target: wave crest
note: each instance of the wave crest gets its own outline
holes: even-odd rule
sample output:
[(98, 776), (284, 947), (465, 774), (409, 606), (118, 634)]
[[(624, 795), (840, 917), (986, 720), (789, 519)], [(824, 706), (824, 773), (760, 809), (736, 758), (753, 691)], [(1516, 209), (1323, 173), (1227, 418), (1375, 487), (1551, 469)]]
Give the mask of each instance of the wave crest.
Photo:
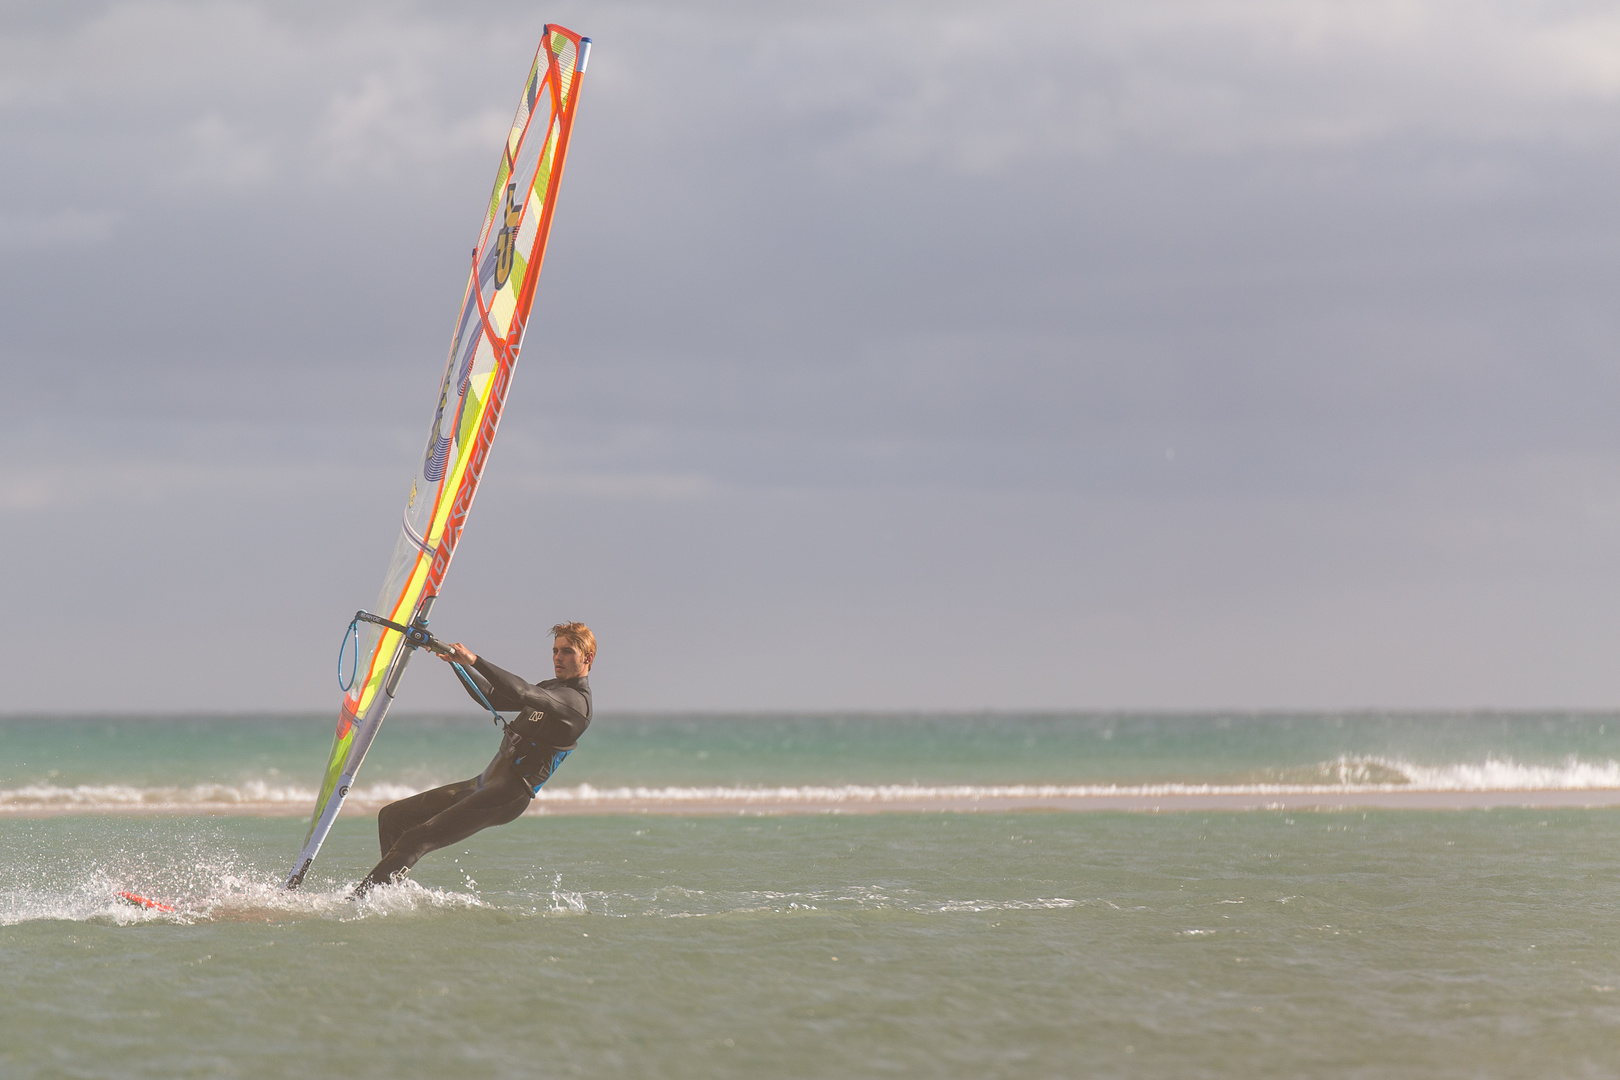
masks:
[[(1287, 769), (1268, 770), (1254, 779), (1231, 782), (1184, 782), (1077, 784), (847, 784), (771, 786), (598, 786), (544, 787), (536, 797), (536, 808), (621, 810), (636, 806), (769, 808), (775, 806), (878, 807), (903, 803), (993, 807), (996, 802), (1124, 797), (1371, 794), (1397, 792), (1493, 792), (1620, 790), (1620, 761), (1585, 762), (1572, 757), (1557, 765), (1528, 765), (1505, 758), (1432, 766), (1386, 757), (1345, 755), (1329, 761)], [(313, 787), (252, 781), (181, 786), (86, 785), (68, 786), (38, 783), (0, 791), (0, 815), (78, 813), (247, 813), (296, 816), (312, 809), (317, 792)], [(366, 813), (432, 786), (379, 783), (353, 789), (345, 806)]]
[[(10, 789), (0, 788), (0, 812), (109, 812), (154, 811), (202, 812), (250, 809), (263, 810), (295, 809), (300, 812), (312, 810), (317, 794), (316, 788), (252, 780), (234, 784), (209, 783), (186, 786), (82, 785), (68, 786), (40, 783)], [(372, 809), (419, 792), (413, 785), (379, 784), (352, 790), (345, 806)]]

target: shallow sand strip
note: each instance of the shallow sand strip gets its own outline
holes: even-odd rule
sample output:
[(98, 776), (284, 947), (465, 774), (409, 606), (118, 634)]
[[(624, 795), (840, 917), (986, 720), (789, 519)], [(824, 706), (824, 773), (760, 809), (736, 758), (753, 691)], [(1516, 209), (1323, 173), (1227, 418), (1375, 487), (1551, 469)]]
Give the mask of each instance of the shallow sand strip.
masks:
[[(614, 815), (771, 816), (775, 815), (1041, 811), (1162, 813), (1213, 811), (1326, 811), (1363, 809), (1472, 810), (1499, 808), (1620, 808), (1620, 789), (1471, 790), (1414, 790), (1410, 789), (1258, 791), (1071, 793), (1062, 789), (1050, 792), (951, 791), (930, 788), (911, 796), (905, 789), (874, 789), (871, 798), (844, 791), (829, 799), (825, 789), (714, 789), (679, 792), (571, 789), (543, 793), (528, 810), (529, 815)], [(124, 802), (0, 800), (0, 817), (51, 817), (88, 814), (133, 815), (308, 817), (311, 806), (284, 800), (264, 801), (162, 800)], [(345, 816), (373, 815), (388, 799), (351, 797), (343, 811)]]

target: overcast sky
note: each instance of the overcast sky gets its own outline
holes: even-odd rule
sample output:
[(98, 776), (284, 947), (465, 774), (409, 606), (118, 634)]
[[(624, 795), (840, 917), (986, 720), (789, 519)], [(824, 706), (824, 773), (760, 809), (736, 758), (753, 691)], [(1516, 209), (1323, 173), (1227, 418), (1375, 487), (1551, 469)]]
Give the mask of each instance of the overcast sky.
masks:
[[(7, 464), (0, 472), (0, 711), (337, 709), (336, 652), (351, 613), (375, 600), (432, 407), (500, 143), (546, 20), (595, 38), (536, 310), (499, 439), (433, 625), (506, 667), (541, 677), (551, 622), (584, 618), (600, 635), (599, 709), (1615, 707), (1620, 697), (1620, 16), (1611, 4), (1275, 0), (1085, 3), (309, 3), (0, 3), (0, 352)], [(407, 675), (400, 707), (436, 708), (459, 700), (453, 678), (422, 660)]]

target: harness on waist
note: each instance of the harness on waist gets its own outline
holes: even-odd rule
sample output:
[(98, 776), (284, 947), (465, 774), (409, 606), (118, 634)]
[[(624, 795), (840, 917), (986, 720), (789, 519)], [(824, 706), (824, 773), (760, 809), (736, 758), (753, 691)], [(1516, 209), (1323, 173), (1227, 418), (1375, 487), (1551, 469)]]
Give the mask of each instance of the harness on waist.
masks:
[(532, 751), (514, 758), (513, 767), (531, 787), (533, 793), (538, 794), (539, 790), (554, 773), (571, 751), (567, 750), (555, 750), (547, 757), (543, 749), (536, 747)]

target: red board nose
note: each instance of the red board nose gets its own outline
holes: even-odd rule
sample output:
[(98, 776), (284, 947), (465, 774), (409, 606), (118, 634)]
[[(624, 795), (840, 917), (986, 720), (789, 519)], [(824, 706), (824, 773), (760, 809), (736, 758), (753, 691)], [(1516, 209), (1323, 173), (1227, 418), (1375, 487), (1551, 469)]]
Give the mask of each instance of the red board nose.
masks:
[(171, 913), (175, 911), (175, 907), (126, 891), (119, 891), (116, 896), (128, 902), (144, 908)]

